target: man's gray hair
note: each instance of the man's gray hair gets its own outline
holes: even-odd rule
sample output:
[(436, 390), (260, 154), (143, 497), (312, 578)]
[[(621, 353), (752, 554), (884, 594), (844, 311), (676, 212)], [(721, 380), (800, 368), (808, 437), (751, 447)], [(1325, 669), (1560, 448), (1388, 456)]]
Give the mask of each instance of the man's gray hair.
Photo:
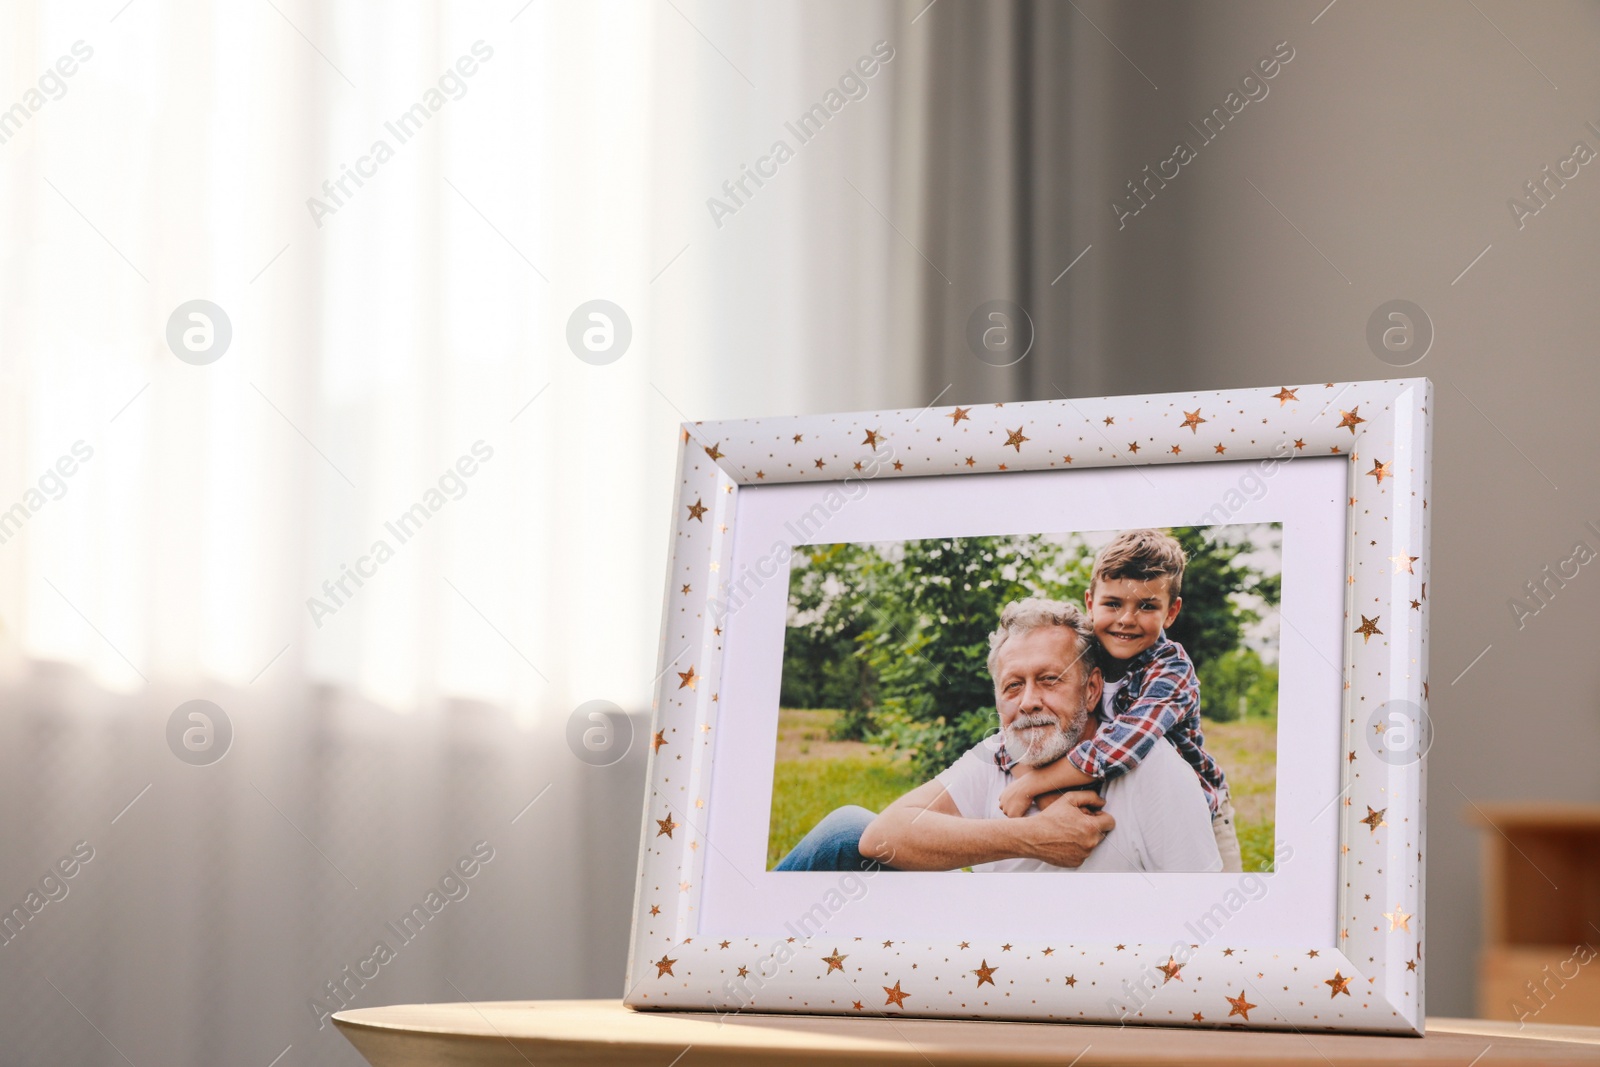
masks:
[(1011, 637), (1019, 636), (1045, 626), (1062, 626), (1072, 631), (1076, 639), (1075, 662), (1082, 662), (1084, 673), (1098, 665), (1095, 654), (1097, 644), (1091, 623), (1077, 607), (1067, 602), (1032, 597), (1007, 604), (1001, 614), (999, 628), (988, 636), (990, 648), (987, 662), (989, 673), (994, 677), (1000, 650)]

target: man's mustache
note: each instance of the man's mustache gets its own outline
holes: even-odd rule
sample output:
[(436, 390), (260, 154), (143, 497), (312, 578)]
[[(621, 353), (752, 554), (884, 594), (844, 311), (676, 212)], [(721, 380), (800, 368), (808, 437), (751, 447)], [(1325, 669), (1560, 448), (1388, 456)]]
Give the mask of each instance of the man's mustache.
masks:
[[(1038, 765), (1047, 755), (1051, 758), (1059, 758), (1058, 745), (1064, 745), (1069, 748), (1081, 737), (1087, 713), (1073, 721), (1064, 721), (1059, 717), (1044, 711), (1032, 713), (1019, 713), (1009, 725), (1003, 726), (1001, 738), (1013, 760)], [(1036, 728), (1055, 728), (1053, 733), (1032, 733)]]

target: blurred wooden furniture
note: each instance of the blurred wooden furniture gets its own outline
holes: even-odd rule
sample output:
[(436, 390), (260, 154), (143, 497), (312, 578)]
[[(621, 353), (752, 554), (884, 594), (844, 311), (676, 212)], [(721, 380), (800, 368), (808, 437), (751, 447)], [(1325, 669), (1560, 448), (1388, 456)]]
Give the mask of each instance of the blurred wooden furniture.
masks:
[(1478, 1012), (1485, 1018), (1557, 1024), (1565, 1023), (1600, 1024), (1600, 845), (1600, 806), (1536, 803), (1472, 805), (1468, 818), (1484, 828), (1484, 890), (1483, 941), (1479, 963)]
[(635, 1012), (615, 1000), (433, 1004), (356, 1009), (334, 1014), (335, 1023), (373, 1067), (528, 1067), (619, 1065), (623, 1067), (696, 1067), (700, 1065), (825, 1064), (835, 1067), (898, 1064), (917, 1067), (997, 1064), (1093, 1067), (1110, 1064), (1286, 1064), (1320, 1067), (1389, 1063), (1487, 1067), (1511, 1063), (1593, 1066), (1600, 1061), (1600, 1028), (1494, 1023), (1472, 1020), (1431, 1020), (1424, 1038), (1025, 1023), (818, 1016)]

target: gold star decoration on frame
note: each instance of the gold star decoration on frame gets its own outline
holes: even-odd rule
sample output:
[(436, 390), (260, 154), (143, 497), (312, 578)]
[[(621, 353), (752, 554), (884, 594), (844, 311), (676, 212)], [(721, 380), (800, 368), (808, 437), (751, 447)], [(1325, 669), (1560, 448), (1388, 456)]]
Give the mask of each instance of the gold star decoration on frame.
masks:
[(1199, 407), (1194, 412), (1185, 412), (1185, 417), (1182, 423), (1183, 427), (1190, 428), (1193, 434), (1197, 434), (1198, 430), (1198, 425), (1209, 421), (1201, 416)]
[(1351, 997), (1348, 987), (1350, 978), (1342, 975), (1337, 969), (1332, 979), (1324, 980), (1324, 983), (1331, 988), (1330, 1000), (1341, 993)]
[(679, 690), (686, 687), (693, 689), (697, 688), (698, 677), (693, 664), (687, 671), (681, 672), (676, 672), (680, 678)]
[(898, 979), (893, 987), (882, 987), (887, 996), (885, 1006), (892, 1005), (903, 1008), (905, 1000), (909, 997), (909, 993), (901, 990)]
[(1384, 918), (1389, 920), (1391, 924), (1391, 931), (1402, 929), (1409, 932), (1409, 919), (1414, 916), (1403, 911), (1401, 904), (1397, 903), (1392, 913), (1382, 913)]
[(668, 976), (675, 976), (672, 969), (677, 960), (667, 957), (664, 953), (663, 957), (654, 964), (658, 969), (657, 977)]
[(1272, 394), (1274, 398), (1279, 399), (1280, 403), (1280, 408), (1292, 400), (1297, 400), (1296, 393), (1298, 389), (1290, 389), (1286, 387), (1282, 387), (1277, 394)]
[(664, 835), (672, 838), (673, 832), (680, 824), (675, 823), (670, 812), (669, 812), (666, 818), (655, 820), (658, 824), (658, 837)]
[(977, 976), (977, 987), (987, 983), (991, 985), (995, 985), (992, 975), (999, 968), (988, 966), (985, 958), (981, 963), (979, 968), (969, 972)]
[(1378, 485), (1382, 483), (1384, 477), (1393, 477), (1390, 465), (1374, 459), (1374, 467), (1365, 474), (1376, 477)]
[(1169, 960), (1164, 965), (1159, 965), (1157, 969), (1164, 974), (1163, 985), (1174, 979), (1182, 980), (1181, 973), (1184, 964), (1176, 963), (1173, 957), (1169, 956)]
[(1358, 821), (1368, 826), (1370, 833), (1375, 833), (1376, 829), (1382, 826), (1387, 826), (1384, 816), (1387, 809), (1373, 809), (1369, 804), (1367, 816)]
[(828, 964), (828, 969), (826, 973), (830, 973), (836, 970), (843, 972), (843, 962), (848, 956), (840, 954), (835, 946), (832, 955), (823, 957), (823, 961)]
[(1008, 438), (1004, 445), (1014, 447), (1017, 452), (1020, 453), (1021, 443), (1031, 440), (1022, 434), (1024, 427), (1019, 426), (1017, 430), (1013, 431), (1008, 431)]
[(1359, 405), (1350, 411), (1341, 411), (1342, 420), (1336, 428), (1348, 428), (1351, 432), (1353, 436), (1356, 432), (1355, 427), (1359, 424), (1368, 421), (1358, 415)]
[(1371, 636), (1384, 634), (1377, 624), (1381, 616), (1370, 618), (1362, 615), (1362, 625), (1352, 632), (1363, 636), (1365, 645), (1369, 640)]
[(698, 498), (694, 505), (688, 505), (689, 517), (694, 520), (703, 522), (703, 516), (709, 509), (703, 505), (703, 498)]
[(1237, 1015), (1243, 1016), (1246, 1022), (1249, 1022), (1248, 1011), (1258, 1006), (1248, 1002), (1242, 990), (1238, 997), (1230, 997), (1225, 995), (1225, 999), (1231, 1004), (1230, 1017)]
[(963, 420), (969, 420), (969, 408), (962, 408), (958, 406), (950, 415), (952, 419), (952, 426)]

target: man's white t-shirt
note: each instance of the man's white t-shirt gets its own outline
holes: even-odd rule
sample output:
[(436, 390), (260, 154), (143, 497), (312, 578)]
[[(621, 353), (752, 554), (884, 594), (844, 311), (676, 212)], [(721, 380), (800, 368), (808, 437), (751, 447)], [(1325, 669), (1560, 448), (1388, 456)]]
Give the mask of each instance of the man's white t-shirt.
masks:
[(1115, 718), (1113, 711), (1113, 701), (1116, 695), (1127, 683), (1126, 677), (1115, 681), (1107, 680), (1103, 682), (1101, 710), (1098, 717), (1103, 721), (1108, 722)]
[[(1064, 868), (1027, 858), (1009, 859), (974, 865), (977, 872), (1120, 872), (1145, 871), (1216, 872), (1222, 869), (1207, 801), (1194, 771), (1169, 743), (1158, 743), (1135, 769), (1109, 782), (1099, 791), (1116, 826), (1078, 868)], [(998, 733), (975, 745), (936, 778), (949, 793), (961, 817), (973, 819), (1005, 819), (998, 798), (1010, 779), (994, 760), (1002, 744)], [(1039, 812), (1035, 806), (1023, 817), (1035, 817)]]

